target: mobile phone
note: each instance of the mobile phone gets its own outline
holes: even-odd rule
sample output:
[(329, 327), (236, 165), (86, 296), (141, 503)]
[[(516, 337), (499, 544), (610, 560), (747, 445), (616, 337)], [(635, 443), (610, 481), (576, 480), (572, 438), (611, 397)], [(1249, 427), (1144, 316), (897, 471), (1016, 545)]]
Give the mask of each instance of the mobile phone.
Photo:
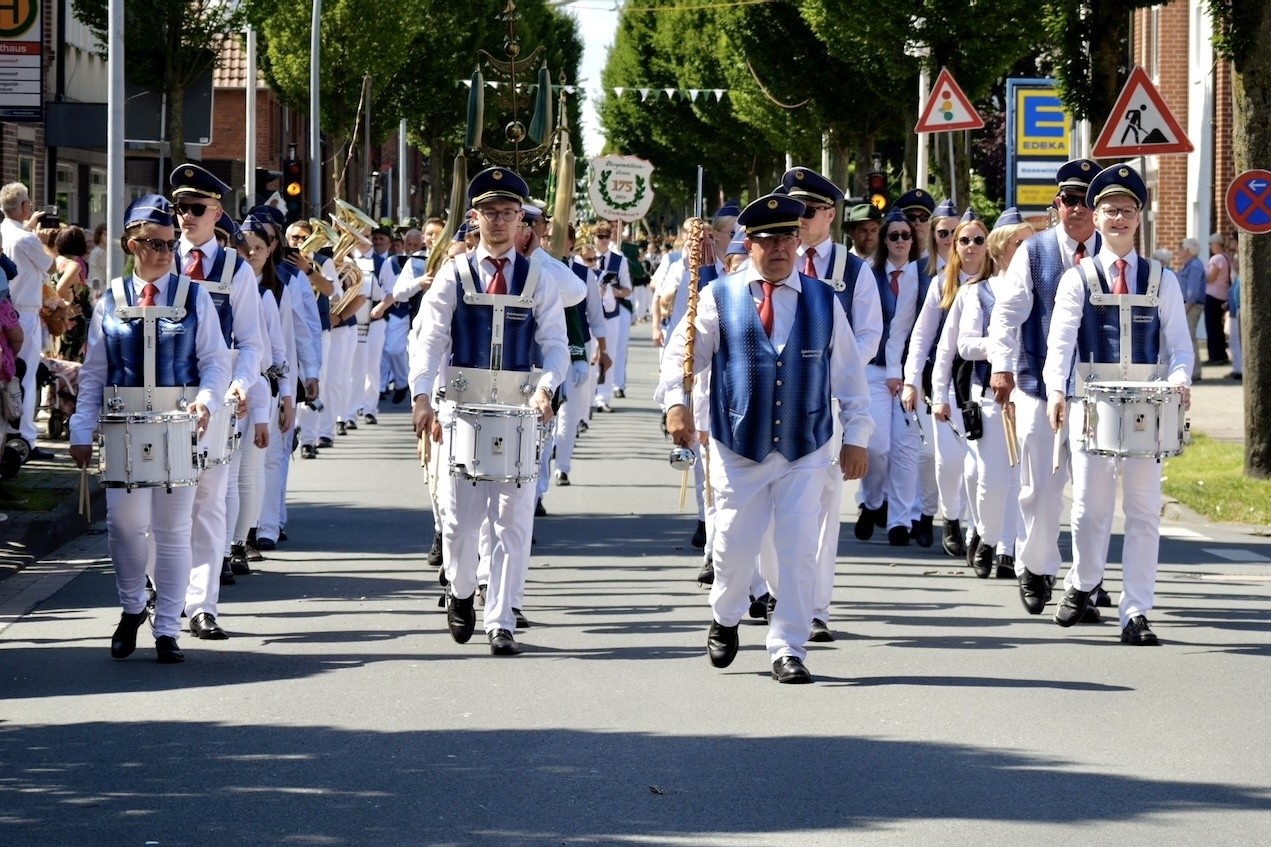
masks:
[(46, 205), (43, 210), (44, 212), (39, 225), (43, 228), (56, 228), (60, 227), (59, 208), (57, 205)]

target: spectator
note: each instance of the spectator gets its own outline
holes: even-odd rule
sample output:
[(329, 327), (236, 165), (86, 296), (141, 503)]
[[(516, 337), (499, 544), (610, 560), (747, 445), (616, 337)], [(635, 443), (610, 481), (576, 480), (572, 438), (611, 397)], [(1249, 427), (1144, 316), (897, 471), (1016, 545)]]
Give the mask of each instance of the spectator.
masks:
[(1233, 281), (1229, 294), (1228, 307), (1230, 326), (1232, 370), (1227, 377), (1237, 381), (1242, 381), (1242, 366), (1243, 362), (1240, 317), (1241, 311), (1240, 307), (1243, 285), (1241, 278), (1237, 275)]
[(88, 251), (87, 239), (83, 230), (77, 226), (68, 226), (53, 230), (40, 230), (47, 250), (54, 262), (54, 283), (59, 297), (71, 305), (71, 318), (67, 329), (57, 341), (57, 354), (59, 358), (70, 361), (82, 362), (87, 329), (87, 321), (91, 316), (93, 304), (87, 280), (89, 271), (85, 257)]
[(1224, 328), (1224, 320), (1232, 277), (1230, 261), (1226, 254), (1225, 239), (1220, 233), (1214, 233), (1209, 239), (1212, 254), (1208, 262), (1205, 307), (1205, 321), (1207, 336), (1208, 364), (1229, 364), (1230, 360), (1227, 355), (1227, 345)]
[(108, 249), (106, 244), (107, 232), (107, 224), (103, 222), (96, 226), (93, 232), (93, 245), (88, 255), (87, 261), (89, 270), (87, 278), (93, 304), (101, 294), (108, 282)]
[(1206, 287), (1206, 271), (1199, 257), (1199, 245), (1196, 239), (1186, 238), (1180, 242), (1177, 254), (1176, 269), (1180, 283), (1185, 304), (1188, 327), (1193, 341), (1194, 355), (1192, 382), (1200, 382), (1202, 374), (1198, 328), (1205, 311)]

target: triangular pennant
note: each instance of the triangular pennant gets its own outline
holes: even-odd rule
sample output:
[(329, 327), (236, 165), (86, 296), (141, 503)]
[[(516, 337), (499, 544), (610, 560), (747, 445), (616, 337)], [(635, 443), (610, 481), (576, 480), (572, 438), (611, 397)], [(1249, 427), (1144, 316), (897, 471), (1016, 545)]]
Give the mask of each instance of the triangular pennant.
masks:
[(914, 130), (918, 134), (980, 129), (984, 127), (984, 121), (974, 108), (965, 94), (953, 78), (947, 68), (942, 68), (937, 78), (930, 96)]
[(568, 94), (572, 95), (576, 92), (576, 87), (572, 85), (564, 85), (564, 91)]
[(1144, 70), (1136, 65), (1127, 80), (1092, 150), (1092, 156), (1096, 158), (1125, 158), (1144, 155), (1162, 155), (1191, 153), (1194, 147)]
[(500, 83), (497, 81), (492, 80), (487, 83), (493, 90), (498, 90)]
[(621, 97), (625, 91), (625, 87), (618, 86), (620, 87), (614, 87), (613, 91), (616, 96)]
[(461, 84), (465, 86), (471, 90), (472, 84), (471, 79), (462, 79), (460, 80), (456, 80), (457, 84)]
[(700, 92), (700, 89), (688, 89), (690, 102), (695, 102)]
[(662, 90), (666, 93), (668, 99), (673, 99), (678, 89), (672, 88), (666, 88)]
[(642, 102), (646, 101), (650, 93), (650, 89), (646, 88), (640, 88), (638, 90), (640, 94)]
[(717, 102), (720, 102), (725, 91), (724, 89), (713, 89), (713, 93), (715, 96)]

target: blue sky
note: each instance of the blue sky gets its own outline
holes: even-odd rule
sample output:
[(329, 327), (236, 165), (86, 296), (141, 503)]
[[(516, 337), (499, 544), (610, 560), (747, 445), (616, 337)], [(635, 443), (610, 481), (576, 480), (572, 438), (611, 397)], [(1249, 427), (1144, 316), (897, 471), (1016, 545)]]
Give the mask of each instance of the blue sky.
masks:
[(600, 154), (603, 146), (603, 140), (596, 111), (596, 103), (601, 83), (601, 75), (609, 50), (612, 46), (619, 16), (616, 0), (580, 0), (565, 7), (561, 10), (579, 20), (579, 31), (584, 43), (584, 54), (580, 72), (582, 78), (577, 82), (587, 90), (588, 95), (583, 106), (583, 137), (587, 155), (591, 158)]

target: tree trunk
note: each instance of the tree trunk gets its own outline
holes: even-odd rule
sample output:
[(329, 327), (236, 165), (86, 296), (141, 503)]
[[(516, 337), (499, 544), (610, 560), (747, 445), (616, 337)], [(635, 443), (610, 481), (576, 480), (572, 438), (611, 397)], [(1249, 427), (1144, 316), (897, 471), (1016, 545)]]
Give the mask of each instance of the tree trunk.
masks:
[[(1240, 320), (1244, 341), (1243, 379), (1246, 439), (1245, 471), (1248, 476), (1260, 479), (1271, 478), (1271, 292), (1267, 288), (1271, 275), (1271, 235), (1246, 235), (1241, 236), (1239, 254), (1242, 296)], [(1232, 82), (1234, 123), (1233, 147), (1237, 174), (1254, 167), (1266, 167), (1271, 160), (1271, 130), (1266, 117), (1271, 114), (1271, 13), (1264, 8), (1249, 41), (1249, 52), (1236, 60)]]
[[(167, 138), (169, 143), (170, 157), (169, 168), (179, 164), (187, 162), (184, 138), (184, 87), (174, 82), (170, 82), (167, 97)], [(160, 184), (166, 183), (167, 174), (159, 174)]]

